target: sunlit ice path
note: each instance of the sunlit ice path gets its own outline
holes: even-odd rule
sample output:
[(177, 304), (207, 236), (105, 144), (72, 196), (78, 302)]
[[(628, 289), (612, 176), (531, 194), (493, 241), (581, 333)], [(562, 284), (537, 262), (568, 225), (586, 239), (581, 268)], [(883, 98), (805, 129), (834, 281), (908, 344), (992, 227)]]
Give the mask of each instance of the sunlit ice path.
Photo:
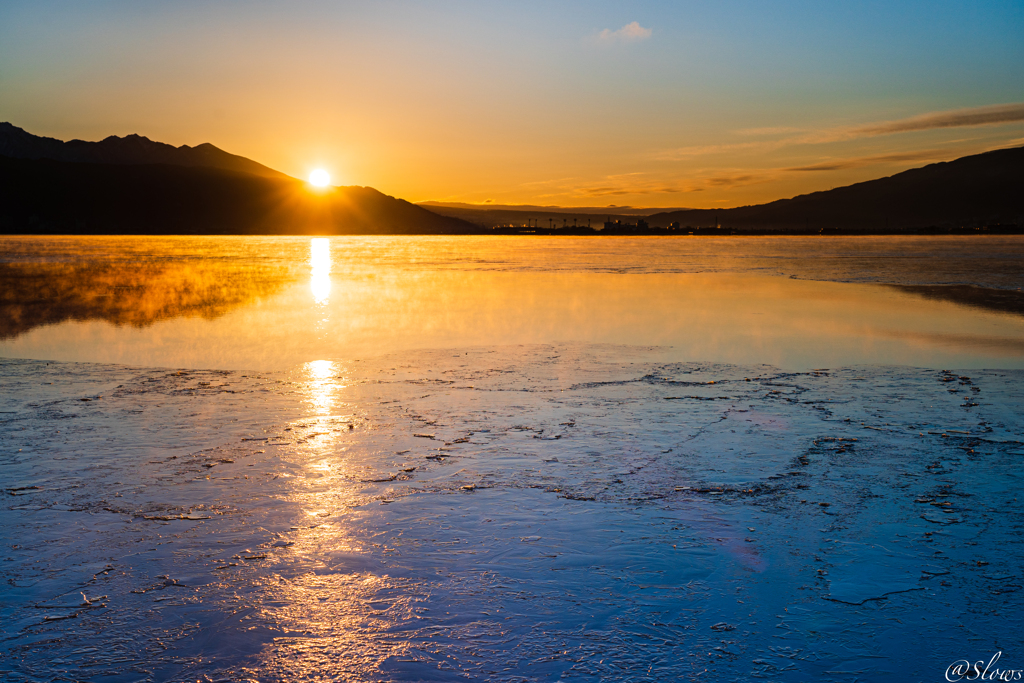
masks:
[[(89, 295), (66, 321), (27, 306), (3, 342), (0, 449), (5, 474), (3, 623), (4, 675), (11, 680), (535, 680), (836, 679), (836, 661), (867, 676), (927, 679), (959, 659), (1013, 652), (1006, 625), (1020, 610), (1016, 496), (1022, 427), (1019, 317), (918, 289), (946, 276), (905, 269), (900, 287), (872, 283), (868, 243), (855, 240), (858, 256), (823, 251), (799, 265), (774, 241), (717, 253), (680, 251), (660, 260), (631, 245), (635, 260), (610, 259), (590, 241), (563, 252), (558, 241), (516, 253), (503, 241), (450, 248), (443, 238), (398, 246), (394, 241), (325, 238), (248, 241), (176, 239), (155, 246), (177, 256), (174, 267), (99, 240), (74, 247), (94, 256), (62, 265), (80, 293), (107, 286), (130, 293), (135, 319)], [(806, 280), (823, 261), (850, 262), (848, 282)], [(901, 259), (963, 246), (939, 241), (902, 244)], [(106, 267), (122, 258), (149, 265), (133, 270), (130, 290)], [(983, 248), (956, 262), (960, 280), (969, 259), (989, 264)], [(1001, 276), (978, 266), (971, 276), (982, 286)], [(61, 242), (34, 245), (60, 263)]]

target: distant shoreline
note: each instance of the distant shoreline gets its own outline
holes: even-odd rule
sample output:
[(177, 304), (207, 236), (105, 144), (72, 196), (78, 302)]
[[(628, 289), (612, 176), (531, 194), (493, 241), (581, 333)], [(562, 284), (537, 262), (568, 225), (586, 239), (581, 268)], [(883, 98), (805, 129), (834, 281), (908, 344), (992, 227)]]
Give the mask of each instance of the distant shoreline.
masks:
[(660, 236), (683, 237), (694, 236), (711, 237), (746, 236), (912, 236), (971, 235), (1013, 235), (1024, 234), (1024, 226), (1013, 224), (999, 224), (987, 226), (954, 228), (933, 226), (912, 229), (891, 230), (827, 228), (796, 230), (716, 227), (702, 228), (685, 227), (671, 228), (632, 228), (595, 230), (590, 228), (541, 229), (521, 228), (496, 228), (484, 234), (566, 236)]
[(496, 228), (457, 232), (279, 232), (144, 232), (140, 231), (94, 232), (8, 232), (0, 230), (0, 237), (136, 237), (144, 236), (159, 237), (302, 237), (397, 236), (405, 237), (438, 236), (592, 237), (785, 237), (823, 237), (984, 236), (1024, 235), (1024, 226), (1000, 224), (991, 226), (953, 228), (943, 227), (928, 227), (890, 231), (869, 229), (861, 230), (835, 228), (831, 229), (785, 230), (730, 228), (698, 228), (594, 229), (584, 227), (547, 229), (519, 227)]

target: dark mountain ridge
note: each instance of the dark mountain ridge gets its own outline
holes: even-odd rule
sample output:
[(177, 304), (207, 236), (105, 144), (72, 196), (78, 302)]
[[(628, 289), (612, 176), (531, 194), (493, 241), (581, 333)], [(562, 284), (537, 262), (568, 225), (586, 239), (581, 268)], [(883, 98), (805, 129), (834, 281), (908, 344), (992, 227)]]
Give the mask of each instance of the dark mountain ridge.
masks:
[[(334, 187), (317, 193), (301, 181), (210, 145), (173, 147), (138, 135), (112, 136), (100, 142), (63, 141), (35, 136), (7, 123), (0, 125), (0, 233), (135, 234), (547, 234), (602, 234), (594, 215), (544, 207), (504, 210), (436, 206), (434, 212), (366, 187)], [(1017, 232), (1024, 227), (1024, 147), (992, 151), (906, 171), (893, 176), (763, 204), (726, 209), (682, 209), (652, 213), (646, 217), (621, 215), (603, 234), (647, 234), (812, 233), (895, 234), (920, 231), (967, 230), (992, 226)]]
[(0, 233), (13, 234), (424, 234), (475, 232), (476, 227), (460, 220), (438, 215), (368, 187), (335, 187), (313, 192), (302, 180), (273, 178), (215, 168), (166, 165), (129, 165), (78, 163), (0, 157)]
[(285, 174), (246, 158), (226, 152), (209, 143), (203, 143), (194, 147), (184, 145), (177, 147), (134, 134), (122, 137), (110, 136), (99, 142), (92, 142), (75, 139), (66, 142), (57, 139), (33, 135), (7, 122), (1, 122), (0, 127), (0, 155), (20, 159), (44, 159), (80, 163), (97, 163), (135, 165), (156, 164), (168, 164), (182, 166), (198, 166), (218, 168), (274, 178), (289, 178)]
[(647, 219), (651, 226), (664, 227), (674, 224), (696, 227), (719, 225), (737, 230), (887, 232), (935, 227), (952, 228), (1001, 224), (1024, 226), (1024, 146), (987, 152), (909, 170), (887, 177), (764, 204), (725, 209), (685, 210), (652, 214)]
[(35, 136), (9, 124), (0, 124), (0, 233), (15, 234), (456, 234), (476, 231), (477, 227), (456, 218), (443, 216), (367, 187), (332, 187), (314, 191), (306, 183), (245, 158), (233, 155), (210, 145), (173, 147), (141, 136), (109, 137), (101, 142), (63, 141)]

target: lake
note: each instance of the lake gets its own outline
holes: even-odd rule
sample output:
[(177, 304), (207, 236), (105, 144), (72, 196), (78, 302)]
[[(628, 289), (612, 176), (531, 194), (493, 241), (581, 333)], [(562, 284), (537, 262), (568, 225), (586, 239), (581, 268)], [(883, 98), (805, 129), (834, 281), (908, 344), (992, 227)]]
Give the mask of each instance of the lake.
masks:
[(401, 350), (565, 342), (659, 346), (665, 359), (767, 364), (793, 369), (859, 364), (894, 364), (930, 367), (1021, 367), (1024, 350), (1024, 240), (1019, 237), (962, 238), (644, 238), (394, 237), (0, 238), (5, 314), (0, 324), (0, 356), (174, 367), (252, 370), (286, 369), (310, 360), (358, 358)]
[(783, 238), (190, 237), (4, 238), (0, 238), (0, 462), (5, 496), (0, 511), (4, 580), (0, 585), (0, 668), (6, 680), (329, 681), (751, 680), (941, 679), (952, 663), (1002, 657), (1001, 668), (1024, 668), (1018, 646), (1024, 608), (1021, 486), (1024, 434), (1024, 237)]

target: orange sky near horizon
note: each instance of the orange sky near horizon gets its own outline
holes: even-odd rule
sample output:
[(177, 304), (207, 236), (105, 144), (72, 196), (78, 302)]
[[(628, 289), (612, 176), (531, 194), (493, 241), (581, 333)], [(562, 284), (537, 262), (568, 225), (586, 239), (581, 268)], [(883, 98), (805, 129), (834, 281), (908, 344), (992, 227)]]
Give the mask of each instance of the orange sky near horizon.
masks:
[(209, 143), (298, 177), (324, 167), (337, 185), (367, 185), (412, 201), (582, 206), (723, 207), (757, 203), (880, 177), (918, 166), (1024, 142), (1024, 8), (1011, 2), (860, 3), (837, 9), (790, 1), (767, 8), (752, 2), (729, 2), (708, 6), (671, 2), (486, 5), (458, 2), (427, 6), (415, 3), (150, 3), (104, 2), (81, 5), (16, 0), (0, 7), (0, 117), (37, 135), (92, 140), (135, 133), (175, 145)]

